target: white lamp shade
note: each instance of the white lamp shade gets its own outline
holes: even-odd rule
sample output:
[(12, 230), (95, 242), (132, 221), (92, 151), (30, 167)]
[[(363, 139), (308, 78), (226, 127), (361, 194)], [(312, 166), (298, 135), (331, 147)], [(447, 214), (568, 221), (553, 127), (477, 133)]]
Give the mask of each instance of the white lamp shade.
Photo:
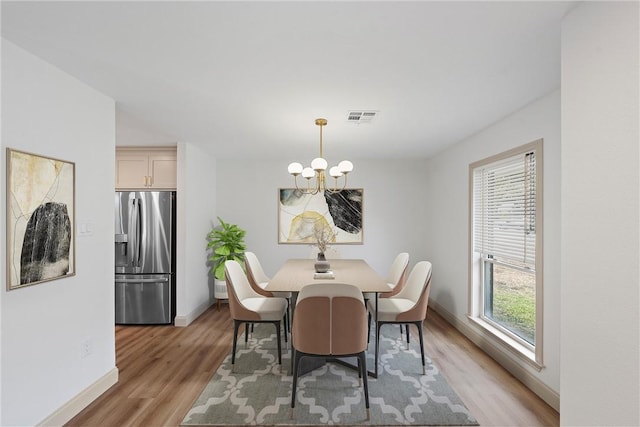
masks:
[(301, 173), (303, 169), (303, 167), (300, 163), (296, 162), (292, 162), (294, 163), (290, 163), (288, 167), (288, 172), (293, 175), (297, 175)]
[(308, 167), (307, 167), (302, 170), (302, 176), (305, 178), (309, 179), (315, 176), (315, 172), (312, 168)]
[(341, 177), (343, 174), (339, 169), (337, 166), (333, 166), (330, 170), (329, 172), (332, 177), (337, 178)]
[(339, 170), (344, 174), (346, 174), (352, 171), (353, 169), (353, 163), (347, 160), (342, 160), (338, 165)]
[(320, 157), (313, 159), (311, 163), (311, 168), (316, 171), (322, 171), (326, 170), (327, 166), (328, 165), (326, 160)]

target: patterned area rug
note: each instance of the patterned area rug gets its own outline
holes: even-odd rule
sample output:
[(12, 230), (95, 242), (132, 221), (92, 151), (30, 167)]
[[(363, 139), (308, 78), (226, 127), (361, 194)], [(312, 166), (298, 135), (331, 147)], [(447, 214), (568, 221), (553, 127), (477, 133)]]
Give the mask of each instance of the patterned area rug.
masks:
[[(377, 379), (369, 378), (370, 420), (366, 420), (363, 389), (360, 385), (357, 372), (340, 364), (329, 362), (299, 378), (294, 419), (290, 419), (290, 406), (292, 381), (290, 351), (283, 348), (283, 367), (278, 366), (275, 328), (269, 324), (257, 324), (246, 348), (243, 337), (239, 337), (235, 371), (231, 373), (231, 354), (225, 359), (183, 421), (182, 426), (299, 425), (418, 425), (422, 426), (443, 425), (479, 425), (427, 356), (426, 375), (422, 375), (419, 344), (413, 338), (409, 350), (400, 338), (399, 328), (387, 325), (381, 331), (379, 375)], [(368, 352), (367, 367), (371, 371), (374, 363), (374, 342), (372, 338)]]

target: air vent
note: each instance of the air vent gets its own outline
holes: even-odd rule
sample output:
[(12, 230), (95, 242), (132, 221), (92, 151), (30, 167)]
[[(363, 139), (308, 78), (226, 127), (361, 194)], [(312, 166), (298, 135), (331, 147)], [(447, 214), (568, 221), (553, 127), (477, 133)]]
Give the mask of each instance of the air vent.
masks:
[(354, 123), (370, 123), (375, 118), (378, 113), (377, 111), (369, 110), (361, 110), (357, 111), (349, 111), (348, 113), (347, 122)]

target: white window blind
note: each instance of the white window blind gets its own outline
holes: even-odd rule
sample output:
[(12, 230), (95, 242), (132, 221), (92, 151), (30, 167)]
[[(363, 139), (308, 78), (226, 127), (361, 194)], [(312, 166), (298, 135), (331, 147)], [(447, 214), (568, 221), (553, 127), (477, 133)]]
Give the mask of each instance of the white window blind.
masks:
[(473, 171), (474, 189), (474, 250), (486, 256), (490, 256), (501, 261), (515, 264), (535, 271), (536, 193), (536, 177), (535, 152), (531, 151), (478, 167)]

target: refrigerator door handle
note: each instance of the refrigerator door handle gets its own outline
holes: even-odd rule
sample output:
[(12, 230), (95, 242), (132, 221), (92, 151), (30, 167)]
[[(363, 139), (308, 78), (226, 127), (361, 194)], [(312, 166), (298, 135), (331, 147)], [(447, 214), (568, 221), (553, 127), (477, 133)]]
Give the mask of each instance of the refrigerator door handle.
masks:
[(130, 199), (129, 217), (129, 225), (130, 249), (128, 252), (128, 257), (130, 267), (135, 267), (136, 265), (135, 253), (137, 252), (137, 247), (138, 243), (137, 238), (137, 220), (136, 222), (137, 214), (137, 203), (135, 198)]
[(142, 199), (136, 196), (134, 200), (134, 221), (133, 223), (135, 244), (134, 247), (134, 254), (133, 267), (140, 267), (140, 263), (142, 246), (142, 218), (141, 205)]
[(168, 282), (170, 278), (166, 277), (161, 277), (163, 278), (152, 278), (136, 279), (130, 278), (132, 279), (115, 279), (115, 283), (151, 283)]

